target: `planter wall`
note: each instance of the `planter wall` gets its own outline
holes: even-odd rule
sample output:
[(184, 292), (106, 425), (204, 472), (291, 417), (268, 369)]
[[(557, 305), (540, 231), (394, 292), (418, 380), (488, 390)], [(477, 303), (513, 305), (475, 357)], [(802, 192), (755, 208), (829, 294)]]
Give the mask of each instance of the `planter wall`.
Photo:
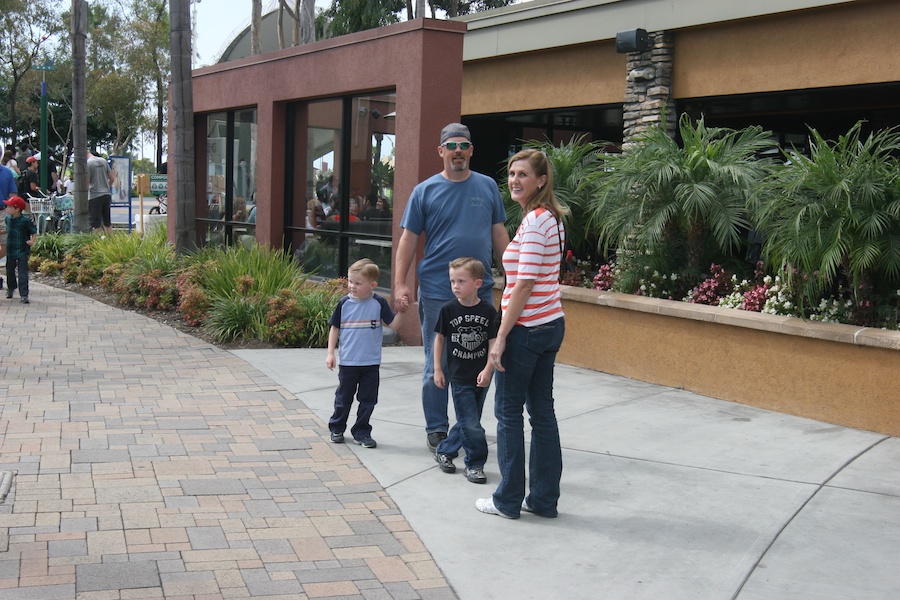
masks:
[(566, 337), (558, 361), (662, 385), (693, 391), (708, 396), (841, 425), (900, 436), (900, 332), (816, 322), (715, 307), (576, 288), (563, 287), (563, 302), (567, 320)]

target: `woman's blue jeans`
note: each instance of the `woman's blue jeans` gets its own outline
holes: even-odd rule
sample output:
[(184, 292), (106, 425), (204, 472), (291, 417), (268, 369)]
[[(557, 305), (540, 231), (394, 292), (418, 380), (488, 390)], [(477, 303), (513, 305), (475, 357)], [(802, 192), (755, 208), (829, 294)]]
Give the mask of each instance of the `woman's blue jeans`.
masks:
[(493, 495), (494, 506), (507, 516), (518, 517), (525, 494), (525, 454), (523, 408), (528, 411), (532, 428), (529, 464), (529, 492), (527, 503), (537, 515), (549, 517), (557, 516), (557, 505), (560, 493), (562, 462), (559, 432), (554, 406), (553, 385), (555, 359), (565, 335), (564, 319), (560, 318), (549, 323), (533, 327), (515, 326), (507, 337), (505, 351), (500, 362), (506, 371), (496, 371), (495, 415), (498, 421), (497, 432), (497, 455), (502, 480)]

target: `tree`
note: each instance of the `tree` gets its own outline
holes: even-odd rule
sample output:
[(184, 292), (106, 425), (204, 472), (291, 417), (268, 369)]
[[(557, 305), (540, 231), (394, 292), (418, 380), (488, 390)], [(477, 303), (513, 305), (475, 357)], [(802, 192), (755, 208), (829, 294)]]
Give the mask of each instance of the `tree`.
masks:
[(89, 230), (88, 213), (88, 198), (89, 184), (86, 166), (87, 154), (86, 82), (86, 48), (88, 9), (86, 0), (72, 0), (71, 23), (72, 44), (73, 136), (75, 148), (74, 155), (74, 216), (73, 225), (76, 232), (85, 232)]
[(322, 32), (324, 37), (333, 37), (379, 27), (399, 22), (398, 13), (404, 9), (403, 0), (332, 0), (331, 6), (321, 13), (322, 18), (327, 24)]
[(262, 0), (252, 0), (251, 24), (250, 31), (250, 55), (257, 55), (261, 53), (260, 35), (262, 20)]
[(591, 211), (590, 222), (600, 235), (601, 251), (608, 246), (626, 250), (624, 259), (637, 267), (649, 266), (661, 272), (676, 272), (695, 279), (712, 263), (736, 255), (749, 224), (747, 205), (753, 189), (767, 175), (767, 163), (757, 157), (764, 151), (772, 148), (771, 133), (755, 126), (740, 130), (707, 127), (701, 118), (695, 125), (685, 113), (680, 120), (679, 129), (683, 147), (667, 134), (665, 123), (654, 126), (638, 136), (626, 153), (607, 156), (605, 170), (597, 172), (601, 193)]
[(129, 54), (129, 62), (132, 66), (132, 72), (143, 76), (145, 89), (151, 87), (154, 91), (152, 97), (155, 110), (154, 128), (156, 137), (156, 165), (158, 169), (161, 164), (166, 140), (165, 132), (168, 101), (168, 80), (170, 72), (170, 62), (168, 41), (169, 25), (167, 0), (132, 0), (131, 9), (132, 18), (131, 29), (134, 33), (134, 43)]
[(191, 36), (191, 24), (188, 0), (170, 0), (170, 35), (172, 86), (172, 110), (174, 118), (174, 146), (171, 150), (170, 160), (174, 165), (176, 208), (176, 252), (183, 254), (196, 248), (195, 218), (196, 214), (195, 197), (194, 150), (195, 151), (191, 70), (192, 63)]
[(54, 3), (50, 0), (5, 0), (1, 15), (2, 23), (0, 30), (0, 46), (4, 60), (0, 64), (0, 73), (9, 78), (8, 113), (10, 138), (14, 143), (19, 140), (20, 130), (17, 120), (17, 104), (22, 82), (37, 61), (42, 50), (52, 36), (63, 31), (64, 25), (53, 10)]
[(858, 122), (836, 141), (827, 141), (814, 129), (810, 129), (810, 157), (791, 152), (785, 153), (786, 163), (776, 168), (759, 188), (753, 203), (753, 212), (766, 236), (763, 254), (777, 267), (789, 267), (788, 276), (796, 269), (801, 275), (811, 277), (806, 299), (815, 301), (821, 293), (843, 281), (850, 283), (856, 300), (866, 299), (867, 294), (895, 294), (900, 285), (900, 159), (900, 131), (896, 128), (863, 135), (863, 122)]

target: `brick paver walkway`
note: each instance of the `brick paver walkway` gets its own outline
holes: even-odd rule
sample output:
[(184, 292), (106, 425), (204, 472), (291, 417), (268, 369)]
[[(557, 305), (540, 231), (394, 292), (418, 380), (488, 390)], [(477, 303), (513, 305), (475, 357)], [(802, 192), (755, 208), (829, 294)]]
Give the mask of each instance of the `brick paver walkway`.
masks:
[(347, 446), (328, 443), (324, 424), (298, 399), (236, 356), (139, 315), (109, 307), (73, 293), (33, 284), (29, 307), (0, 296), (0, 470), (12, 473), (11, 488), (0, 508), (0, 598), (104, 600), (254, 598), (450, 599), (456, 598), (433, 559), (385, 491)]

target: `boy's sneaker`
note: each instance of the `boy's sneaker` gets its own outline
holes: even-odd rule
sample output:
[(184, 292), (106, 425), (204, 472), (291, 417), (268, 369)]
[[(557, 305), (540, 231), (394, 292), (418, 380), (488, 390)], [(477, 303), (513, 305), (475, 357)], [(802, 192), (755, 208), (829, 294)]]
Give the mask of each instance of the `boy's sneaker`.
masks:
[(343, 433), (331, 432), (330, 437), (332, 443), (343, 443), (344, 441), (344, 437)]
[(466, 468), (466, 477), (468, 481), (473, 483), (480, 484), (485, 484), (487, 480), (486, 476), (482, 468)]
[(452, 474), (456, 472), (456, 467), (453, 463), (452, 458), (448, 455), (435, 452), (434, 457), (440, 468), (443, 472)]
[(376, 441), (370, 437), (359, 439), (354, 438), (354, 442), (359, 445), (365, 448), (375, 448), (377, 445)]
[(29, 304), (30, 302), (27, 296), (21, 298), (20, 302), (24, 304)]
[(447, 438), (448, 433), (440, 431), (427, 434), (427, 446), (431, 452), (435, 452), (440, 442)]
[(6, 298), (9, 299), (13, 298), (13, 291), (10, 289), (8, 289), (6, 293)]

